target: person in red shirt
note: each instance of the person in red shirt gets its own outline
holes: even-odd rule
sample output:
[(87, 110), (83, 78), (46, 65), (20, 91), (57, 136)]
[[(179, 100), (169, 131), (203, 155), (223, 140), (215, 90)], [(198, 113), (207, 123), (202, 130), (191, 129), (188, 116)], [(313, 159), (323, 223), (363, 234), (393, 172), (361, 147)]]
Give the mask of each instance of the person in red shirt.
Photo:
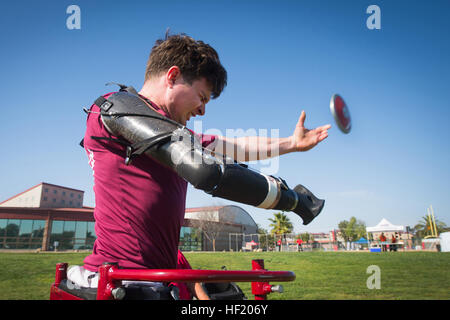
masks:
[(392, 234), (391, 239), (390, 251), (397, 251), (397, 244), (396, 246), (397, 238), (393, 235)]
[(382, 247), (382, 251), (384, 252), (387, 251), (387, 248), (385, 243), (387, 239), (386, 238), (386, 237), (383, 232), (382, 232), (379, 238), (381, 242)]
[(302, 244), (303, 242), (301, 238), (299, 238), (296, 240), (297, 244), (298, 251), (303, 251)]

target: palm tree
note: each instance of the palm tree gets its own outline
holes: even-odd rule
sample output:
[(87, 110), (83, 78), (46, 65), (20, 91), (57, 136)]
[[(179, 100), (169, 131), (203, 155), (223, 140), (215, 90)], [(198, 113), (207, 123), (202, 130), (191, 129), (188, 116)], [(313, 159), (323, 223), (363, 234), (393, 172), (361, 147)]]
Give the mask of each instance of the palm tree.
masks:
[(271, 234), (280, 235), (288, 233), (291, 233), (293, 229), (293, 226), (289, 219), (283, 212), (279, 212), (274, 214), (274, 218), (269, 218), (269, 221), (273, 222), (268, 226), (272, 227), (271, 232)]
[[(418, 238), (423, 238), (428, 235), (432, 235), (432, 228), (429, 222), (429, 218), (427, 214), (426, 216), (423, 216), (419, 222), (419, 223), (414, 226), (415, 234)], [(435, 221), (436, 223), (436, 227), (438, 235), (443, 232), (447, 231), (448, 229), (445, 223), (436, 219)]]

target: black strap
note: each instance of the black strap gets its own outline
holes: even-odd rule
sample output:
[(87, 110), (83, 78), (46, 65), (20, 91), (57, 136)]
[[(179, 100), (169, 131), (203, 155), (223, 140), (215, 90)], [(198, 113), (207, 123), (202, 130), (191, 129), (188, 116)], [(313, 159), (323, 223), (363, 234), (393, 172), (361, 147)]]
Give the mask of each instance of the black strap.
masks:
[(160, 145), (170, 141), (173, 133), (171, 132), (165, 132), (155, 136), (127, 146), (126, 156), (125, 161), (126, 166), (131, 163), (132, 159), (140, 155), (154, 146)]
[[(107, 137), (100, 137), (92, 136), (89, 138), (96, 140), (106, 140), (118, 143), (127, 147), (125, 162), (127, 165), (131, 163), (132, 159), (140, 155), (152, 147), (168, 142), (171, 139), (173, 132), (165, 132), (148, 139), (132, 144), (120, 139), (116, 139)], [(179, 123), (161, 115), (155, 114), (156, 115), (122, 112), (115, 113), (107, 111), (113, 106), (113, 103), (102, 96), (100, 96), (95, 100), (94, 104), (101, 108), (100, 115), (105, 116), (112, 116), (116, 117), (131, 116), (145, 117), (152, 118), (168, 122), (174, 124), (178, 127), (183, 127)], [(115, 84), (120, 87), (120, 91), (124, 91), (137, 96), (141, 98), (136, 90), (132, 87), (117, 83), (111, 82), (105, 85)], [(82, 139), (80, 144), (84, 149), (84, 139)], [(89, 110), (83, 109), (87, 113), (92, 112)]]
[(124, 112), (118, 112), (114, 113), (110, 112), (100, 112), (100, 115), (107, 116), (120, 117), (127, 116), (131, 116), (144, 117), (157, 119), (171, 123), (175, 125), (180, 128), (184, 127), (179, 123), (175, 121), (161, 115), (156, 114), (152, 115), (148, 114), (132, 113)]
[(95, 100), (94, 104), (98, 106), (99, 108), (105, 112), (107, 112), (113, 105), (113, 103), (109, 101), (102, 96), (101, 96)]
[(123, 145), (128, 147), (130, 145), (129, 143), (125, 141), (120, 139), (116, 139), (107, 137), (103, 137), (91, 136), (90, 138), (94, 140), (106, 140), (115, 142)]
[[(149, 149), (154, 146), (159, 146), (157, 145), (163, 144), (171, 140), (172, 132), (166, 132), (157, 135), (151, 138), (146, 139), (136, 143), (132, 144), (120, 139), (116, 139), (107, 137), (102, 137), (92, 136), (89, 138), (96, 140), (103, 140), (112, 141), (118, 143), (127, 147), (126, 153), (125, 164), (129, 165), (134, 158), (140, 155)], [(84, 138), (82, 141), (84, 146)]]

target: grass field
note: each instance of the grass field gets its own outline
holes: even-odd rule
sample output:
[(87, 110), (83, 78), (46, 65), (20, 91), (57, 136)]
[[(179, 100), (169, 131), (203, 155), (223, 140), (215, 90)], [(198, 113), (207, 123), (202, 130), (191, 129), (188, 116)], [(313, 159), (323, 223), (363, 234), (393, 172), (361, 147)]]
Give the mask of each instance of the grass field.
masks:
[[(320, 252), (283, 253), (275, 252), (247, 253), (228, 252), (212, 253), (184, 253), (194, 269), (219, 269), (225, 265), (228, 270), (251, 270), (251, 259), (264, 259), (266, 270), (288, 270), (296, 273), (296, 281), (283, 283), (284, 293), (280, 294), (276, 293), (269, 295), (269, 299), (295, 300), (303, 299), (308, 300), (328, 299), (335, 300), (375, 299), (390, 300), (399, 299), (403, 300), (450, 299), (450, 254), (434, 252), (396, 252), (376, 253)], [(59, 262), (66, 262), (70, 264), (82, 264), (83, 258), (89, 253), (9, 253), (1, 252), (0, 257), (0, 299), (29, 300), (47, 300), (49, 296), (49, 287), (54, 280), (55, 264)], [(367, 268), (373, 264), (380, 268), (381, 289), (368, 289), (366, 281), (373, 274), (367, 272)], [(253, 299), (249, 283), (238, 283), (248, 298)]]

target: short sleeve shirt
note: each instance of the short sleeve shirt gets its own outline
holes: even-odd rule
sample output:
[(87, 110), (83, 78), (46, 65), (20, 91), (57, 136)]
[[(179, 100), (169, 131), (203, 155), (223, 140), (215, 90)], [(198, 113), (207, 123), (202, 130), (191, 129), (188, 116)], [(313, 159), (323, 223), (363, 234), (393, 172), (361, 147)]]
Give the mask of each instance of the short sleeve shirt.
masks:
[[(91, 136), (118, 139), (108, 133), (101, 120), (99, 107), (94, 104), (90, 109), (87, 120), (87, 125), (84, 141), (84, 146), (93, 172), (95, 200), (95, 207), (94, 211), (96, 240), (91, 254), (84, 259), (84, 266), (87, 270), (96, 271), (103, 262), (118, 262), (120, 267), (127, 268), (177, 268), (177, 254), (180, 230), (184, 220), (187, 186), (187, 182), (171, 169), (157, 162), (145, 154), (133, 159), (130, 165), (125, 164), (126, 147), (116, 142), (108, 140), (92, 139)], [(203, 148), (215, 141), (215, 136), (199, 135)], [(167, 116), (162, 109), (153, 104), (151, 105), (162, 115)], [(106, 98), (114, 93), (110, 93), (103, 96)]]

